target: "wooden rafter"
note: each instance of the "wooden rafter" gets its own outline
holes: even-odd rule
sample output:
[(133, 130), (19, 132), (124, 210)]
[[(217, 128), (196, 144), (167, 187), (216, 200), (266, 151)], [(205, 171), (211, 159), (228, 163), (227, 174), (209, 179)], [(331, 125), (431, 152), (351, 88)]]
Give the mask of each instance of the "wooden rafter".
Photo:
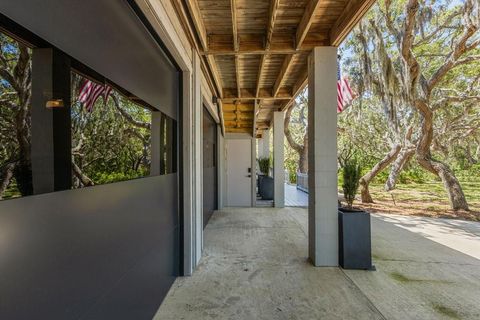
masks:
[[(270, 50), (273, 33), (275, 24), (275, 20), (277, 15), (278, 10), (279, 0), (271, 0), (270, 6), (269, 19), (267, 27), (267, 32), (265, 44), (265, 52), (268, 52)], [(260, 88), (260, 84), (263, 72), (265, 61), (267, 57), (265, 54), (261, 56), (257, 78), (256, 94), (255, 95), (258, 99)]]
[[(338, 46), (375, 0), (311, 0), (301, 1), (259, 0), (250, 2), (246, 6), (238, 0), (230, 0), (224, 5), (211, 0), (169, 0), (174, 3), (184, 28), (187, 26), (191, 35), (189, 39), (195, 42), (195, 48), (202, 58), (202, 69), (208, 78), (210, 87), (213, 82), (220, 97), (225, 123), (225, 132), (243, 132), (258, 135), (270, 121), (273, 110), (280, 110), (291, 104), (296, 95), (304, 88), (307, 81), (307, 55), (316, 46)], [(254, 111), (256, 105), (258, 113)]]
[[(187, 0), (186, 3), (191, 17), (202, 47), (204, 51), (208, 51), (208, 39), (207, 35), (206, 28), (202, 19), (200, 9), (199, 9), (197, 0)], [(215, 59), (213, 56), (206, 56), (207, 63), (212, 73), (215, 82), (219, 92), (220, 98), (222, 98), (223, 91), (221, 79)]]
[(270, 50), (273, 33), (274, 30), (276, 17), (278, 12), (279, 0), (271, 0), (270, 6), (269, 17), (269, 21), (267, 27), (266, 40), (265, 45), (265, 49), (266, 51)]
[(266, 55), (262, 55), (260, 61), (259, 68), (257, 76), (256, 88), (255, 97), (257, 98), (259, 97), (260, 85), (261, 80), (263, 72), (265, 61), (267, 57)]
[(207, 34), (205, 26), (201, 17), (201, 13), (196, 0), (187, 0), (186, 3), (191, 16), (200, 41), (202, 47), (204, 51), (208, 51), (208, 47)]
[(316, 11), (321, 1), (319, 0), (310, 0), (307, 4), (303, 15), (299, 25), (297, 29), (296, 36), (296, 49), (300, 48), (302, 44), (306, 37), (311, 25)]
[(233, 43), (234, 51), (237, 52), (238, 52), (239, 46), (238, 31), (237, 22), (237, 17), (236, 0), (230, 0), (231, 9), (232, 23)]
[(345, 38), (359, 21), (375, 2), (375, 0), (350, 0), (340, 16), (336, 21), (333, 26), (330, 32), (331, 46), (338, 46)]
[(290, 68), (294, 55), (287, 55), (285, 58), (275, 83), (273, 88), (272, 95), (273, 97), (277, 96), (278, 93), (280, 88), (283, 83), (284, 79)]
[(209, 65), (215, 82), (220, 91), (219, 94), (221, 99), (223, 96), (223, 92), (221, 79), (214, 56), (209, 55), (209, 56), (206, 57), (208, 64)]
[(240, 81), (239, 64), (239, 57), (237, 56), (235, 56), (235, 71), (236, 79), (237, 97), (240, 98), (241, 98), (241, 88)]

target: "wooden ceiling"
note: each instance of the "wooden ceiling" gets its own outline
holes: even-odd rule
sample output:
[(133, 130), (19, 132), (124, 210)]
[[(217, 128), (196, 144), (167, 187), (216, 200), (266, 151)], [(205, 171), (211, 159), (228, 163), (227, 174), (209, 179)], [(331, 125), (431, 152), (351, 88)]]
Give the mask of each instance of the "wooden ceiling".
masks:
[(283, 110), (306, 84), (307, 74), (307, 58), (312, 49), (317, 46), (338, 46), (375, 0), (188, 0), (171, 0), (186, 29), (191, 33), (191, 39), (202, 57), (204, 70), (210, 75), (212, 84), (220, 100), (226, 132), (247, 133), (261, 136), (262, 131), (269, 128), (274, 110)]

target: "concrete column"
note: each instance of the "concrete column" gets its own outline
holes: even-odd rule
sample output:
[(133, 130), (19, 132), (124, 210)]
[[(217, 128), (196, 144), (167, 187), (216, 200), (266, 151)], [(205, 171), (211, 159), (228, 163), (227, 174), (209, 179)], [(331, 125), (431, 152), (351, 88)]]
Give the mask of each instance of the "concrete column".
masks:
[(258, 157), (269, 157), (270, 155), (270, 130), (265, 130), (262, 135), (262, 138), (258, 140), (259, 145), (258, 148)]
[[(70, 58), (58, 50), (51, 48), (33, 48), (32, 87), (31, 134), (32, 138), (31, 155), (33, 192), (38, 194), (70, 189), (72, 184), (71, 125), (71, 110), (70, 106), (71, 86), (71, 77)], [(47, 109), (46, 104), (48, 100), (63, 100), (63, 107)]]
[(274, 206), (277, 208), (283, 208), (285, 205), (284, 196), (285, 198), (285, 192), (284, 179), (285, 175), (284, 158), (284, 122), (285, 112), (274, 112), (273, 124), (274, 128), (273, 137), (273, 151), (274, 191)]
[(338, 233), (337, 182), (337, 113), (336, 109), (337, 99), (336, 81), (337, 73), (337, 49), (333, 47), (316, 47), (309, 57), (308, 66), (308, 133), (309, 153), (308, 157), (309, 171), (309, 215), (308, 219), (309, 231), (309, 256), (315, 266), (338, 266)]

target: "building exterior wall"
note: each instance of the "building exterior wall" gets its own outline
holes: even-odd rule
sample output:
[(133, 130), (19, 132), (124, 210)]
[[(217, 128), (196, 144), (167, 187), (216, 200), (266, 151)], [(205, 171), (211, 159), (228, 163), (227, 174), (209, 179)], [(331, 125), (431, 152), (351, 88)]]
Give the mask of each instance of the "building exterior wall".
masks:
[[(211, 103), (213, 95), (201, 70), (200, 58), (189, 42), (171, 2), (166, 0), (136, 0), (136, 2), (183, 72), (183, 92), (182, 96), (183, 106), (183, 154), (184, 158), (183, 171), (183, 183), (184, 193), (183, 197), (184, 223), (184, 271), (185, 275), (191, 274), (201, 258), (203, 245), (202, 212), (203, 205), (202, 184), (202, 132), (201, 128), (202, 120), (202, 106), (204, 102), (216, 121), (220, 121), (221, 115), (218, 114), (218, 109)], [(219, 166), (219, 180), (223, 180), (223, 173), (222, 166)], [(219, 155), (224, 154), (223, 144), (219, 144)], [(224, 194), (219, 195), (218, 199), (224, 199)], [(220, 193), (224, 190), (219, 186)], [(222, 131), (218, 131), (220, 136)]]

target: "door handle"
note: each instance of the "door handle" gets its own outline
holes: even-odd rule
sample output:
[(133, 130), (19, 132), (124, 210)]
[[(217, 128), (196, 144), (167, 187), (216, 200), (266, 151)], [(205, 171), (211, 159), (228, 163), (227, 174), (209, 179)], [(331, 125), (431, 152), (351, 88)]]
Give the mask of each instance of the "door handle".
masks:
[(251, 177), (251, 175), (246, 175), (246, 177)]

